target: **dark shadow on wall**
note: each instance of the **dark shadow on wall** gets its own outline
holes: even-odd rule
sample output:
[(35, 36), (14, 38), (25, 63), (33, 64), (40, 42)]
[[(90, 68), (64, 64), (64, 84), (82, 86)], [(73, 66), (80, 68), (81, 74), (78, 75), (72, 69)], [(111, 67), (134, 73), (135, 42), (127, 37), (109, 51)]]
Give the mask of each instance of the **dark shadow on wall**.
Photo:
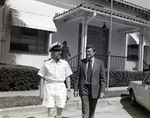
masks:
[[(12, 1), (8, 1), (10, 2), (7, 2), (5, 10), (6, 17), (6, 21), (7, 23), (5, 24), (6, 30), (5, 32), (8, 34), (10, 34), (10, 35), (5, 35), (4, 40), (6, 40), (6, 42), (4, 42), (2, 48), (1, 46), (2, 52), (6, 52), (5, 53), (2, 54), (2, 58), (3, 62), (2, 60), (3, 63), (12, 64), (17, 64), (16, 61), (17, 58), (20, 58), (21, 51), (20, 53), (10, 52), (10, 44), (8, 44), (9, 43), (11, 42), (11, 28), (15, 25), (17, 24), (21, 24), (22, 27), (26, 27), (28, 25), (22, 20), (21, 19), (21, 12), (22, 12), (24, 11), (16, 10), (16, 9)], [(11, 8), (13, 5), (13, 9)], [(10, 38), (9, 40), (7, 39)], [(7, 52), (5, 51), (9, 51)], [(6, 43), (7, 41), (7, 44)]]

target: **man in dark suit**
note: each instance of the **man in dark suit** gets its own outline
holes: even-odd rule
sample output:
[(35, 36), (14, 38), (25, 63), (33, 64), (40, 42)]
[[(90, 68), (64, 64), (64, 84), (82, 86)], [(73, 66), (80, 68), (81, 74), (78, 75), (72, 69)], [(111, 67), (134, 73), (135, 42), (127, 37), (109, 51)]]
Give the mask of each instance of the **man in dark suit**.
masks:
[(77, 97), (78, 95), (78, 88), (79, 90), (79, 96), (81, 97), (82, 107), (82, 118), (94, 118), (94, 115), (97, 102), (99, 97), (102, 98), (104, 97), (105, 90), (106, 84), (106, 79), (105, 70), (104, 66), (103, 61), (100, 60), (95, 58), (94, 56), (96, 52), (96, 50), (94, 46), (90, 45), (86, 47), (86, 58), (81, 60), (79, 63), (77, 71), (75, 78), (74, 89), (74, 96)]

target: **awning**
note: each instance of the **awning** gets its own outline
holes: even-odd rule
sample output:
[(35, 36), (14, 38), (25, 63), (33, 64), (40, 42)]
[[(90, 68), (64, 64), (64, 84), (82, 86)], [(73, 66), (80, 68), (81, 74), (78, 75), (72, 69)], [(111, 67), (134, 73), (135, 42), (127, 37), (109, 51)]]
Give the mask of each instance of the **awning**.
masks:
[(53, 21), (53, 17), (51, 16), (44, 15), (35, 13), (28, 12), (14, 9), (11, 9), (12, 23), (11, 25), (14, 26), (24, 27), (29, 28), (42, 30), (46, 31), (55, 32), (57, 31), (57, 29)]

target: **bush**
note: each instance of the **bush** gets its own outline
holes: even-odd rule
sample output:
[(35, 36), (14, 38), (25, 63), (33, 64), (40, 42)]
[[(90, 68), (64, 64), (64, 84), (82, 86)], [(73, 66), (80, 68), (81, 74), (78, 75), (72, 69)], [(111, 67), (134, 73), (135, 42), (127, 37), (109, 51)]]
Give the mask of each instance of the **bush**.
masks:
[[(132, 71), (117, 70), (110, 70), (109, 75), (109, 87), (117, 87), (128, 86), (129, 82), (132, 81), (142, 81), (146, 75), (147, 73), (148, 72), (140, 71), (134, 71), (136, 72)], [(106, 77), (107, 75), (107, 70), (106, 72)]]
[(38, 69), (33, 67), (27, 66), (16, 65), (0, 64), (0, 91), (16, 91), (33, 90), (38, 89), (38, 88), (40, 81), (40, 77), (37, 75)]
[[(33, 67), (27, 66), (18, 65), (14, 65), (2, 64), (0, 62), (0, 91), (21, 91), (30, 90), (34, 90), (38, 89), (40, 82), (41, 77), (37, 75), (38, 69)], [(128, 86), (129, 82), (132, 81), (139, 81), (143, 80), (147, 73), (147, 72), (136, 71), (134, 72), (130, 71), (118, 70), (110, 70), (109, 77), (109, 87), (117, 87)], [(75, 76), (73, 74), (71, 77), (71, 88), (73, 88), (75, 80)], [(107, 76), (107, 69), (106, 71), (106, 78)]]
[[(128, 86), (130, 81), (139, 81), (143, 80), (147, 73), (148, 72), (138, 71), (133, 71), (117, 70), (110, 70), (109, 73), (109, 87), (119, 87)], [(75, 72), (74, 75), (71, 76), (71, 84), (72, 88), (74, 86), (75, 78)], [(106, 75), (106, 80), (107, 78), (107, 70), (105, 71)]]

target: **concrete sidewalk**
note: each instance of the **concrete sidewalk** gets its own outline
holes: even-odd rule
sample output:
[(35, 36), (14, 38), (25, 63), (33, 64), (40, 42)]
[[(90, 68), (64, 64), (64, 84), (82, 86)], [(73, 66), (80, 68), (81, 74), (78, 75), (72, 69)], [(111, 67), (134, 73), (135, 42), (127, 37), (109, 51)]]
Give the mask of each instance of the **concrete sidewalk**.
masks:
[[(6, 118), (4, 117), (15, 118), (46, 118), (47, 114), (47, 109), (41, 105), (34, 105), (30, 106), (18, 107), (8, 108), (0, 109), (0, 118)], [(81, 102), (80, 97), (74, 97), (73, 95), (73, 91), (72, 89), (71, 99), (68, 101), (67, 101), (63, 114), (63, 116), (70, 116), (70, 118), (77, 118), (75, 117), (72, 116), (80, 115), (78, 118), (82, 118), (81, 117)], [(4, 92), (0, 92), (0, 97), (6, 97), (23, 96), (40, 96), (40, 91), (38, 90), (34, 90), (30, 91), (22, 91)], [(101, 99), (98, 100), (98, 104), (106, 104), (114, 102), (118, 102), (124, 99), (125, 100), (129, 98), (129, 97), (115, 97), (111, 98), (107, 98)], [(114, 91), (123, 90), (127, 90), (127, 87), (111, 87), (113, 88), (109, 88), (108, 91)]]
[[(31, 90), (29, 91), (12, 91), (4, 92), (0, 92), (0, 97), (8, 97), (21, 96), (40, 96), (40, 90)], [(127, 87), (111, 87), (107, 89), (106, 87), (106, 91), (110, 91), (123, 90), (127, 90)], [(73, 90), (71, 90), (72, 94), (71, 98), (72, 97), (73, 99)]]
[[(7, 97), (22, 96), (40, 96), (40, 90), (31, 90), (29, 91), (14, 91), (4, 92), (0, 92), (0, 97)], [(68, 105), (75, 102), (80, 101), (80, 97), (74, 97), (73, 92), (73, 90), (71, 90), (71, 98), (68, 102), (67, 100)], [(106, 91), (114, 91), (123, 90), (127, 90), (127, 87), (112, 87), (107, 89), (106, 87)]]
[[(47, 115), (47, 108), (46, 108), (41, 105), (36, 105), (38, 106), (34, 106), (18, 107), (12, 108), (0, 109), (0, 118), (48, 118)], [(106, 118), (106, 115), (109, 115), (109, 117), (113, 117), (120, 118), (120, 116), (121, 115), (125, 116), (122, 114), (122, 110), (126, 114), (128, 115), (128, 113), (124, 110), (122, 105), (121, 105), (120, 101), (127, 101), (127, 99), (124, 99), (120, 97), (114, 97), (116, 98), (103, 99), (99, 99), (98, 102), (95, 115), (95, 118)], [(80, 118), (82, 117), (81, 112), (81, 102), (79, 101), (75, 102), (68, 102), (65, 107), (63, 111), (63, 118)], [(116, 117), (117, 114), (118, 116), (118, 109), (119, 111), (119, 117)], [(54, 113), (56, 114), (56, 109), (55, 107)], [(125, 117), (121, 117), (122, 118), (127, 118)], [(129, 118), (131, 118), (132, 117), (127, 117)], [(111, 111), (113, 112), (110, 112)]]
[(8, 97), (21, 96), (39, 96), (40, 94), (39, 95), (39, 90), (31, 90), (29, 91), (12, 91), (4, 92), (0, 92), (0, 97)]

